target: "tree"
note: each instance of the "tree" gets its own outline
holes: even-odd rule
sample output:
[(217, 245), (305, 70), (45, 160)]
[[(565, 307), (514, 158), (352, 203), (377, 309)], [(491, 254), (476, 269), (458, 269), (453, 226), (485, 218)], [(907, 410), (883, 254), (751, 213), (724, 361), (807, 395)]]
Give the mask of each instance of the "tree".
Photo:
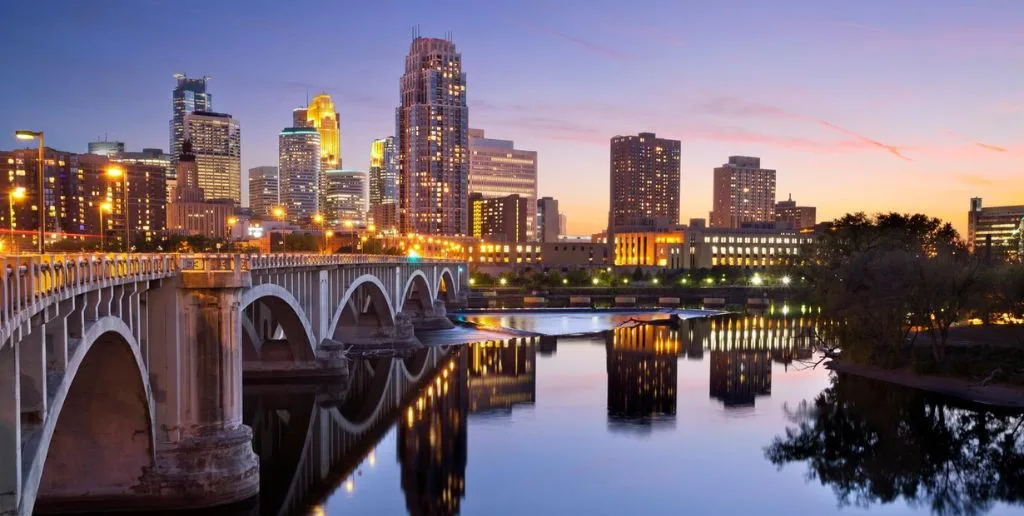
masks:
[(589, 273), (584, 269), (578, 268), (569, 271), (566, 276), (569, 284), (575, 286), (587, 286), (591, 284), (591, 278)]

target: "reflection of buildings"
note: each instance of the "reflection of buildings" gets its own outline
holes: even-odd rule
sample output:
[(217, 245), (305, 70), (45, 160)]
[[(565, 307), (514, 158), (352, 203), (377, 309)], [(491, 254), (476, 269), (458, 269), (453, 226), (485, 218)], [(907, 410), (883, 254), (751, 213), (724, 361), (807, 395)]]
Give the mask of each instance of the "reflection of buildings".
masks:
[(677, 357), (679, 350), (679, 333), (670, 327), (645, 325), (631, 328), (618, 328), (606, 334), (607, 366), (608, 385), (607, 390), (607, 408), (610, 421), (638, 422), (648, 424), (655, 420), (674, 420), (676, 409)]
[(467, 461), (467, 429), (466, 422), (468, 394), (467, 389), (467, 352), (460, 352), (446, 365), (448, 372), (443, 371), (409, 408), (398, 426), (397, 453), (401, 467), (401, 483), (405, 496), (407, 509), (411, 515), (443, 515), (459, 513), (461, 500), (465, 492), (465, 472)]
[(469, 410), (473, 413), (492, 411), (511, 412), (512, 407), (519, 404), (534, 404), (536, 391), (535, 370), (536, 346), (533, 338), (519, 338), (506, 341), (490, 341), (471, 345), (466, 351), (469, 353), (468, 376)]
[(539, 337), (539, 353), (543, 356), (552, 356), (556, 354), (557, 350), (557, 337), (544, 335)]
[(710, 396), (720, 400), (728, 407), (733, 406), (753, 405), (756, 396), (771, 394), (771, 359), (769, 351), (730, 350), (732, 351), (710, 351)]

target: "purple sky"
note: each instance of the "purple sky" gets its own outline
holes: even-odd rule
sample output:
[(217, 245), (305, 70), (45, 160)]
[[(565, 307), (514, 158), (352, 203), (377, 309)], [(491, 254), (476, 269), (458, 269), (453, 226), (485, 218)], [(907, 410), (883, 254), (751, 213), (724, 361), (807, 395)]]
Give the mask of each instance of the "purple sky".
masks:
[(0, 81), (0, 134), (12, 135), (2, 149), (17, 147), (15, 128), (44, 129), (49, 144), (68, 151), (85, 151), (87, 142), (105, 134), (132, 148), (167, 147), (173, 74), (210, 75), (215, 110), (231, 113), (242, 123), (242, 168), (277, 163), (277, 133), (290, 122), (291, 110), (322, 89), (333, 95), (342, 119), (342, 156), (347, 168), (366, 168), (371, 139), (393, 134), (399, 80), (414, 24), (428, 37), (452, 31), (467, 71), (471, 126), (539, 153), (540, 194), (557, 197), (568, 216), (570, 233), (585, 234), (604, 228), (607, 213), (608, 141), (613, 135), (649, 131), (682, 140), (682, 218), (706, 217), (711, 205), (711, 171), (733, 154), (761, 156), (763, 166), (778, 169), (778, 195), (819, 207), (819, 220), (854, 210), (922, 211), (948, 219), (964, 231), (969, 197), (983, 196), (986, 205), (1023, 204), (1024, 148), (1024, 3), (1019, 0), (715, 0), (434, 1), (264, 0), (187, 2), (152, 0), (54, 0), (45, 3), (4, 2), (0, 48), (5, 80)]

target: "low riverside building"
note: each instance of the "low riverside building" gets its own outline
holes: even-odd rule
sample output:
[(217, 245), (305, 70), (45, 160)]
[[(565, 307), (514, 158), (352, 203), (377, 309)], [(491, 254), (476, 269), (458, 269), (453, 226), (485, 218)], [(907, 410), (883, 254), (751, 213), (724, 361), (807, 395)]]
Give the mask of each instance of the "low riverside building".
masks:
[(792, 264), (801, 254), (801, 247), (813, 241), (813, 236), (794, 229), (779, 229), (768, 227), (734, 228), (708, 228), (702, 219), (692, 219), (690, 225), (662, 231), (618, 233), (614, 235), (615, 266), (626, 267), (683, 269), (699, 269), (723, 266), (746, 268), (767, 268)]

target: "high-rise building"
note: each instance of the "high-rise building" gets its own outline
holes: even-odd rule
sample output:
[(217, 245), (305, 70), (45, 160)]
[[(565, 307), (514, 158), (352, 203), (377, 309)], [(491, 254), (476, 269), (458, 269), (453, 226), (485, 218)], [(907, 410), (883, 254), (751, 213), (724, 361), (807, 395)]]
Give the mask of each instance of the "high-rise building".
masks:
[(324, 194), (325, 204), (322, 209), (322, 213), (326, 221), (333, 225), (343, 224), (347, 226), (351, 223), (361, 223), (365, 222), (368, 206), (367, 197), (368, 189), (367, 172), (359, 170), (329, 170), (323, 175), (326, 177)]
[(557, 242), (560, 234), (560, 215), (557, 200), (551, 197), (544, 197), (536, 200), (537, 226), (537, 234), (542, 242)]
[(340, 169), (342, 164), (340, 152), (340, 117), (330, 96), (324, 92), (313, 98), (306, 109), (307, 122), (304, 126), (316, 128), (320, 136), (320, 142), (321, 170), (329, 170)]
[(184, 115), (184, 135), (191, 142), (198, 172), (199, 185), (204, 191), (207, 199), (228, 199), (239, 205), (241, 200), (240, 128), (238, 122), (227, 114), (199, 111)]
[(616, 136), (611, 139), (610, 208), (609, 230), (640, 229), (651, 228), (660, 225), (673, 225), (679, 223), (680, 195), (680, 141), (660, 138), (653, 133), (641, 133), (636, 136)]
[(181, 151), (181, 146), (185, 138), (185, 116), (194, 112), (205, 112), (212, 111), (212, 97), (206, 90), (208, 76), (200, 79), (191, 79), (182, 74), (175, 74), (176, 84), (172, 94), (172, 118), (170, 122), (170, 153), (172, 157), (172, 162), (176, 165), (178, 156)]
[(369, 177), (369, 201), (371, 206), (390, 203), (397, 203), (399, 199), (398, 188), (398, 179), (396, 165), (394, 136), (380, 139), (375, 139), (371, 146)]
[(777, 202), (774, 207), (775, 215), (775, 221), (781, 226), (790, 226), (794, 229), (798, 230), (807, 229), (813, 229), (816, 223), (816, 207), (798, 206), (796, 202), (792, 200), (791, 194), (787, 200)]
[(1012, 258), (1021, 259), (1021, 250), (1024, 246), (1024, 205), (989, 207), (982, 207), (982, 198), (972, 198), (968, 215), (968, 228), (967, 243), (973, 252), (995, 254)]
[[(80, 206), (82, 174), (77, 166), (77, 155), (48, 148), (44, 149), (44, 190), (41, 200), (38, 194), (38, 148), (0, 151), (0, 183), (2, 189), (4, 209), (0, 209), (1, 228), (14, 231), (15, 239), (12, 243), (7, 236), (3, 236), (5, 250), (14, 249), (25, 251), (36, 250), (38, 245), (39, 210), (41, 205), (45, 207), (45, 226), (47, 233), (47, 242), (51, 242), (51, 232), (82, 231), (86, 230), (82, 215), (85, 209)], [(8, 194), (23, 187), (26, 195), (21, 199), (15, 200), (7, 210)]]
[(775, 222), (776, 181), (776, 171), (771, 169), (761, 169), (759, 157), (731, 156), (726, 164), (714, 169), (713, 208), (710, 214), (710, 226), (714, 228), (739, 228), (749, 223)]
[(301, 107), (293, 109), (293, 127), (306, 127), (310, 125), (307, 119), (307, 107)]
[(261, 166), (249, 169), (249, 206), (252, 213), (255, 217), (267, 218), (273, 216), (273, 209), (280, 205), (280, 188), (278, 166)]
[(512, 243), (527, 242), (527, 207), (529, 203), (526, 199), (514, 194), (503, 197), (493, 198), (486, 198), (475, 192), (469, 199), (471, 217), (470, 228), (470, 236), (486, 239), (490, 241), (500, 241)]
[(405, 70), (400, 82), (401, 102), (396, 111), (396, 147), (398, 156), (400, 232), (411, 233), (457, 235), (468, 233), (469, 214), (467, 209), (469, 164), (468, 119), (469, 112), (466, 97), (466, 76), (462, 69), (461, 57), (452, 41), (445, 39), (415, 37), (405, 61)]
[(537, 152), (515, 149), (513, 141), (486, 138), (483, 129), (469, 129), (470, 153), (469, 194), (479, 193), (486, 198), (504, 197), (515, 193), (526, 200), (528, 206), (526, 240), (531, 241), (536, 239), (535, 229), (537, 213)]
[(121, 152), (115, 155), (111, 156), (111, 160), (119, 163), (137, 165), (157, 166), (163, 168), (165, 172), (165, 180), (167, 187), (164, 202), (170, 202), (173, 195), (173, 190), (176, 185), (176, 173), (174, 165), (172, 163), (172, 155), (164, 153), (162, 149), (152, 148), (143, 148), (141, 152)]
[[(152, 242), (164, 235), (167, 220), (166, 169), (163, 163), (149, 163), (128, 161), (120, 162), (98, 155), (80, 155), (76, 161), (81, 172), (82, 220), (86, 221), (86, 227), (98, 233), (102, 231), (106, 234), (108, 243), (118, 242), (118, 249), (125, 249), (123, 242), (127, 227), (131, 245), (139, 241)], [(100, 229), (99, 205), (108, 201), (112, 209), (103, 217), (103, 228)], [(108, 170), (119, 169), (124, 176), (111, 177)], [(127, 198), (124, 189), (127, 185)]]
[(88, 142), (88, 153), (91, 154), (105, 156), (111, 156), (124, 152), (125, 146), (123, 142), (115, 141), (101, 140), (101, 141)]
[(318, 212), (319, 180), (321, 167), (320, 136), (316, 128), (306, 127), (292, 127), (283, 129), (279, 135), (279, 169), (280, 201), (290, 220), (297, 220), (311, 217)]
[(169, 233), (184, 235), (202, 235), (213, 238), (226, 238), (230, 232), (227, 222), (234, 212), (234, 202), (228, 199), (220, 199), (208, 200), (201, 183), (201, 176), (197, 158), (192, 152), (191, 142), (187, 140), (183, 142), (176, 167), (178, 180), (171, 202), (167, 204), (167, 225)]

